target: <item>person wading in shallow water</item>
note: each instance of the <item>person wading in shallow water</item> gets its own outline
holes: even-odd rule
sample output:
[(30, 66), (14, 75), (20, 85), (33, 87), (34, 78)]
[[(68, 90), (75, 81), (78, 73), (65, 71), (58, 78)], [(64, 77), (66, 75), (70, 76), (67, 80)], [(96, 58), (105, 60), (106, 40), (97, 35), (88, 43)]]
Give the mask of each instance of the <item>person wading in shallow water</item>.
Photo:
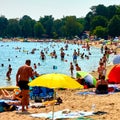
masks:
[[(31, 60), (26, 60), (25, 65), (21, 66), (18, 70), (16, 76), (16, 85), (20, 87), (21, 91), (22, 99), (21, 101), (22, 105), (22, 112), (26, 111), (28, 109), (29, 99), (29, 88), (28, 84), (29, 82), (29, 78), (30, 78), (34, 79), (32, 71), (32, 67), (30, 66), (31, 64)], [(26, 106), (26, 110), (25, 108)]]

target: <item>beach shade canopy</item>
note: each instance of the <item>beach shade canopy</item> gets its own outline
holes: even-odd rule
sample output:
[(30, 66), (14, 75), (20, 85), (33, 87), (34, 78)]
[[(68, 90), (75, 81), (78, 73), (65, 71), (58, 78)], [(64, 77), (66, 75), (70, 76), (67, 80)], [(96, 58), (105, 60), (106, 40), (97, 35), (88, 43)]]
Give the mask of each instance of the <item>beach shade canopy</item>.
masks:
[(108, 82), (110, 83), (114, 83), (119, 84), (120, 82), (120, 64), (118, 64), (114, 66), (111, 70), (108, 75)]
[(113, 64), (120, 64), (120, 54), (118, 55), (116, 55), (113, 59)]
[(81, 77), (82, 78), (86, 81), (85, 82), (95, 86), (97, 81), (95, 78), (96, 77), (94, 77), (90, 74), (88, 72), (82, 71), (80, 71), (76, 73), (77, 78)]
[(40, 86), (50, 88), (54, 88), (52, 89), (57, 88), (65, 88), (74, 89), (81, 88), (82, 90), (83, 86), (79, 84), (76, 80), (67, 75), (63, 74), (53, 73), (49, 74), (45, 74), (40, 76), (36, 78), (27, 85), (32, 86)]
[(79, 71), (77, 72), (76, 73), (76, 77), (79, 78), (79, 77), (83, 78), (89, 74), (88, 72), (83, 71)]
[(94, 85), (95, 87), (97, 80), (90, 74), (89, 74), (85, 77), (84, 78), (84, 79), (86, 83), (90, 83), (90, 85)]
[[(59, 88), (65, 88), (74, 89), (81, 88), (82, 90), (83, 86), (78, 83), (75, 79), (71, 78), (71, 77), (64, 74), (54, 73), (50, 73), (52, 74), (45, 74), (40, 76), (36, 78), (27, 85), (32, 86), (40, 86), (50, 88), (54, 88), (52, 89)], [(54, 120), (54, 106), (53, 104), (52, 119), (53, 120)], [(54, 97), (55, 99), (55, 94)]]

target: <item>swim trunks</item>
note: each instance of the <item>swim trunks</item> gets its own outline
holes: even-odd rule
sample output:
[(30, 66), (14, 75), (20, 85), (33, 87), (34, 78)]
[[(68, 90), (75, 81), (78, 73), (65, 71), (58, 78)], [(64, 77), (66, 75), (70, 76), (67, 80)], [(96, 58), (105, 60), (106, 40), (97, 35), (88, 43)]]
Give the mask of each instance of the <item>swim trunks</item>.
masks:
[(29, 90), (29, 88), (28, 83), (30, 82), (21, 80), (18, 82), (18, 86), (19, 86), (21, 90)]

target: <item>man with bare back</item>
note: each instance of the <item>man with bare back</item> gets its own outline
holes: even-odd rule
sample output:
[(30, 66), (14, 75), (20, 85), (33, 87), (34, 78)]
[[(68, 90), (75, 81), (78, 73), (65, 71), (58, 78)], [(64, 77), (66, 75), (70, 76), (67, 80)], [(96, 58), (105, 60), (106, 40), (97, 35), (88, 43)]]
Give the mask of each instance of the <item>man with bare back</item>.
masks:
[[(26, 111), (27, 108), (28, 110), (29, 98), (29, 88), (28, 84), (29, 82), (29, 78), (32, 78), (33, 80), (32, 67), (30, 66), (31, 64), (31, 60), (26, 60), (25, 65), (21, 66), (18, 70), (16, 76), (16, 85), (20, 87), (22, 96), (22, 101), (21, 99), (22, 107), (22, 112)], [(26, 110), (25, 108), (26, 106)]]

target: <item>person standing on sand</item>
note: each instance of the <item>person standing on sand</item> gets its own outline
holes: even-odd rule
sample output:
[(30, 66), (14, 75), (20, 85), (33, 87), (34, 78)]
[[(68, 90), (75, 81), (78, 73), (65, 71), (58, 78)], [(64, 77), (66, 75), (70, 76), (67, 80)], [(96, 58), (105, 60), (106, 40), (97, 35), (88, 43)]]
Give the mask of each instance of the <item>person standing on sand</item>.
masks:
[[(31, 60), (26, 60), (25, 65), (21, 66), (18, 70), (16, 76), (16, 85), (20, 87), (21, 91), (22, 99), (21, 101), (22, 105), (22, 112), (26, 111), (27, 108), (28, 110), (29, 98), (29, 88), (28, 84), (29, 82), (29, 78), (30, 78), (34, 79), (32, 71), (32, 67), (30, 66), (31, 64)], [(26, 106), (26, 110), (25, 108)]]

